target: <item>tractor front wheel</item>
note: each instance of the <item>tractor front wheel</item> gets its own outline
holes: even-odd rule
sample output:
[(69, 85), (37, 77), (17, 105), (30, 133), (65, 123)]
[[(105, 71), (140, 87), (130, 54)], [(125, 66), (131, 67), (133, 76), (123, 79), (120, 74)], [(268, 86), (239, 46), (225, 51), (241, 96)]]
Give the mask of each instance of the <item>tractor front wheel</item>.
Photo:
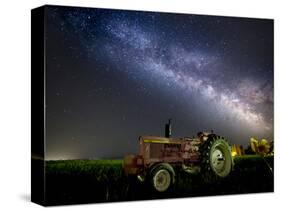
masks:
[(164, 192), (168, 190), (173, 183), (174, 181), (174, 173), (170, 166), (160, 165), (158, 165), (158, 166), (151, 170), (151, 183), (155, 190), (159, 192)]

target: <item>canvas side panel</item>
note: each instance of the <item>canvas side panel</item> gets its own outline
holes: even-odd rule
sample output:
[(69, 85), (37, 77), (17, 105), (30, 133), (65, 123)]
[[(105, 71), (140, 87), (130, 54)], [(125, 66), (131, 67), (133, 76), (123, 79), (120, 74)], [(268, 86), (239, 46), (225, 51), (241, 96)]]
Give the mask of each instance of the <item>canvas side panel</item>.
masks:
[(31, 10), (31, 14), (31, 155), (31, 201), (45, 206), (45, 169), (44, 171), (45, 163), (44, 159), (45, 155), (45, 122), (44, 117), (45, 111), (44, 107), (45, 103), (44, 101), (45, 77), (45, 53), (45, 40), (44, 36), (45, 32), (45, 7), (42, 7)]

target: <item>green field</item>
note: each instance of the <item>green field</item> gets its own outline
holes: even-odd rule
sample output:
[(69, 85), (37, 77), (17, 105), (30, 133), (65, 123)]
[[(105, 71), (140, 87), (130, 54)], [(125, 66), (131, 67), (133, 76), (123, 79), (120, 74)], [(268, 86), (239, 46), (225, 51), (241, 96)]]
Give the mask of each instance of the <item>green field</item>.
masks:
[(117, 176), (122, 176), (122, 162), (124, 162), (120, 159), (121, 160), (65, 160), (51, 161), (47, 161), (47, 171), (54, 173), (52, 172), (63, 174), (73, 174), (73, 172), (76, 174), (89, 174), (99, 180), (104, 180), (108, 177), (108, 172), (112, 172)]
[(199, 175), (190, 175), (180, 170), (176, 170), (176, 183), (169, 192), (162, 193), (158, 193), (152, 190), (148, 184), (139, 182), (134, 178), (127, 178), (124, 174), (122, 168), (122, 160), (75, 160), (53, 161), (47, 161), (46, 166), (46, 186), (47, 202), (49, 205), (97, 202), (119, 201), (164, 198), (186, 197), (195, 196), (214, 195), (265, 192), (273, 192), (273, 174), (269, 167), (273, 167), (273, 156), (263, 158), (259, 156), (244, 156), (242, 157), (235, 157), (235, 166), (233, 171), (228, 177), (210, 184), (205, 184)]

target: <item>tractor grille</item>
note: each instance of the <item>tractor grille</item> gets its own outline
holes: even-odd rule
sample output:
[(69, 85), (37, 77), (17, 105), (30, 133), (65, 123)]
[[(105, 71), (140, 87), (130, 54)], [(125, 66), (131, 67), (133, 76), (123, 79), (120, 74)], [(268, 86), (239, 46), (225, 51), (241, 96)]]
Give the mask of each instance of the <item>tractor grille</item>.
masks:
[(150, 158), (161, 158), (163, 155), (163, 144), (157, 143), (150, 143)]

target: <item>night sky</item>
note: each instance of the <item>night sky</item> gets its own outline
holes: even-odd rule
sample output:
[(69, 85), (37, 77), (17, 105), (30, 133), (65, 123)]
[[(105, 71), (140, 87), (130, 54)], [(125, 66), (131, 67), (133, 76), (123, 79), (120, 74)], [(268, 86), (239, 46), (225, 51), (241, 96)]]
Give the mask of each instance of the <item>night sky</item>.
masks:
[(63, 7), (47, 7), (46, 24), (46, 124), (47, 128), (46, 141), (46, 159), (75, 159), (120, 158), (129, 153), (136, 153), (138, 148), (137, 141), (140, 135), (164, 136), (164, 125), (172, 117), (172, 137), (194, 136), (198, 131), (213, 131), (227, 138), (232, 143), (247, 145), (250, 137), (273, 139), (273, 20), (189, 15), (179, 14)]

